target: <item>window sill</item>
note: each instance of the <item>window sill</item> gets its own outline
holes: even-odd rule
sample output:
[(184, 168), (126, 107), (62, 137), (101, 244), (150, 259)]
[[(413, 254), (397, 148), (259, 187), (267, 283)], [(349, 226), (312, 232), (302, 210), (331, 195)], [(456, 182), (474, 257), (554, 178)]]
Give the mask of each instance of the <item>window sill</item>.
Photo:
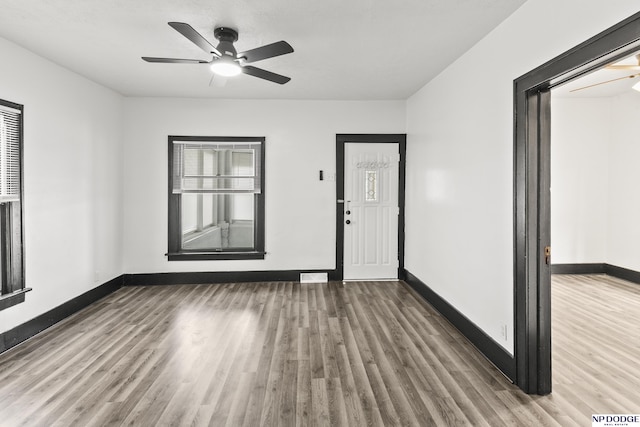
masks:
[(1, 295), (0, 298), (0, 311), (21, 303), (25, 301), (25, 294), (33, 289), (31, 288), (26, 288), (9, 294)]
[(254, 252), (186, 252), (170, 253), (166, 254), (169, 261), (178, 261), (201, 260), (245, 260), (264, 259), (266, 252)]

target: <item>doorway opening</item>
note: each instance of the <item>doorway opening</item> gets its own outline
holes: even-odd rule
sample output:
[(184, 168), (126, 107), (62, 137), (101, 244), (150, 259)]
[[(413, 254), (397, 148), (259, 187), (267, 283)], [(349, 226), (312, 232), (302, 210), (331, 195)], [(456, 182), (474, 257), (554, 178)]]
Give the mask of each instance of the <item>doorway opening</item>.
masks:
[[(355, 269), (348, 270), (345, 278), (345, 243), (351, 246), (350, 239), (354, 236), (345, 236), (345, 227), (350, 227), (358, 224), (354, 223), (355, 208), (360, 209), (360, 215), (364, 205), (369, 205), (371, 214), (381, 218), (389, 214), (394, 206), (384, 206), (383, 200), (375, 200), (378, 196), (382, 197), (390, 191), (377, 192), (382, 189), (380, 179), (388, 177), (388, 172), (397, 166), (397, 179), (392, 179), (388, 182), (396, 188), (392, 189), (397, 195), (397, 221), (383, 222), (392, 225), (393, 229), (384, 234), (392, 236), (386, 244), (391, 246), (391, 253), (397, 252), (397, 264), (392, 267), (395, 273), (395, 278), (404, 279), (404, 226), (405, 194), (406, 134), (336, 134), (336, 142), (336, 263), (335, 280), (356, 279), (358, 275), (365, 274), (364, 279), (373, 278), (376, 269), (366, 272)], [(366, 189), (368, 193), (358, 202), (350, 200), (350, 206), (345, 199), (345, 193), (351, 197), (350, 190), (345, 191), (345, 183), (349, 184), (350, 178), (345, 180), (345, 161), (348, 147), (356, 148), (364, 143), (373, 146), (379, 145), (381, 149), (386, 146), (395, 145), (400, 159), (393, 168), (389, 165), (392, 155), (379, 153), (376, 159), (365, 157), (372, 155), (364, 153), (352, 153), (363, 157), (359, 163), (363, 166), (361, 173), (368, 173), (371, 180), (361, 182), (363, 193)], [(360, 181), (355, 181), (350, 184), (359, 188)], [(354, 228), (349, 228), (348, 232), (353, 234)], [(376, 222), (383, 224), (382, 220)], [(371, 277), (366, 277), (369, 272)], [(366, 183), (370, 188), (365, 187)]]
[(551, 300), (550, 283), (551, 275), (550, 254), (550, 143), (551, 135), (550, 112), (550, 90), (626, 57), (640, 48), (640, 12), (524, 75), (514, 81), (514, 279), (515, 347), (516, 383), (527, 393), (544, 395), (551, 392)]

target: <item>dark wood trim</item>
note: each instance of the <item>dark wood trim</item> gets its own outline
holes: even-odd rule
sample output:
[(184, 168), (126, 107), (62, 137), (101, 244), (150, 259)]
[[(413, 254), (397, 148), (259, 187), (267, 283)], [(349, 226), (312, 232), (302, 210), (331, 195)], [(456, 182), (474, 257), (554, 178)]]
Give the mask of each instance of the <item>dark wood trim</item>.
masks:
[(25, 294), (33, 289), (31, 288), (24, 288), (13, 292), (9, 294), (0, 295), (0, 311), (18, 304), (25, 301)]
[(551, 267), (551, 273), (554, 274), (604, 274), (606, 271), (605, 263), (574, 263), (570, 264), (553, 264)]
[(181, 241), (180, 237), (182, 236), (181, 225), (181, 198), (173, 194), (173, 175), (174, 171), (173, 158), (174, 156), (173, 141), (175, 137), (169, 135), (168, 137), (167, 176), (167, 203), (168, 208), (167, 212), (168, 250), (168, 254), (179, 253), (181, 248)]
[(614, 277), (629, 281), (640, 285), (640, 272), (620, 267), (608, 264), (604, 264), (605, 268), (604, 273)]
[(551, 333), (551, 272), (550, 259), (545, 248), (551, 248), (551, 231), (550, 226), (551, 210), (550, 206), (551, 194), (551, 176), (550, 172), (551, 144), (551, 90), (545, 89), (537, 92), (538, 102), (537, 120), (540, 126), (537, 132), (538, 150), (538, 213), (537, 224), (538, 236), (536, 248), (538, 267), (537, 275), (539, 285), (537, 289), (538, 317), (537, 315), (538, 329), (536, 355), (538, 368), (537, 387), (539, 394), (547, 394), (552, 392), (551, 371), (552, 356), (551, 351), (552, 340)]
[(633, 270), (605, 263), (577, 263), (573, 264), (556, 264), (552, 265), (552, 274), (605, 274), (635, 283), (640, 285), (640, 272)]
[(264, 259), (265, 251), (266, 219), (266, 155), (266, 137), (262, 137), (258, 139), (262, 142), (260, 146), (260, 170), (261, 194), (255, 195), (254, 211), (255, 209), (254, 218), (257, 218), (254, 229), (255, 252), (262, 253), (262, 259)]
[(0, 99), (0, 105), (16, 110), (21, 111), (21, 113), (24, 113), (23, 109), (25, 108), (22, 104), (16, 103), (2, 99)]
[(14, 294), (5, 300), (0, 306), (6, 308), (24, 301), (25, 297), (23, 292), (20, 296), (19, 292), (25, 289), (24, 230), (23, 211), (24, 201), (24, 105), (0, 99), (0, 105), (14, 110), (19, 111), (18, 128), (19, 147), (18, 151), (19, 159), (19, 201), (3, 202), (0, 207), (0, 241), (2, 256), (0, 263), (0, 295)]
[(1, 353), (15, 346), (88, 306), (98, 300), (122, 287), (124, 275), (121, 275), (83, 294), (78, 296), (39, 316), (10, 330), (0, 334), (0, 353)]
[(404, 265), (405, 251), (405, 211), (406, 193), (405, 195), (406, 183), (406, 133), (399, 142), (400, 157), (399, 174), (399, 189), (398, 198), (399, 208), (398, 231), (398, 254), (399, 258), (398, 279), (403, 280), (406, 278)]
[(470, 320), (466, 317), (419, 279), (410, 272), (405, 270), (404, 274), (406, 283), (410, 286), (440, 313), (446, 319), (468, 339), (477, 349), (509, 379), (513, 381), (515, 377), (516, 370), (515, 359), (512, 355)]
[(545, 237), (550, 226), (548, 218), (545, 214), (548, 210), (548, 200), (539, 200), (540, 192), (545, 186), (545, 169), (549, 161), (545, 138), (550, 134), (550, 124), (543, 114), (549, 107), (549, 96), (540, 96), (551, 88), (576, 78), (632, 53), (640, 48), (640, 13), (637, 13), (524, 75), (514, 81), (514, 297), (516, 382), (526, 393), (547, 394), (551, 391), (551, 348), (546, 344), (551, 334), (551, 325), (548, 316), (550, 309), (550, 292), (547, 278), (548, 270), (541, 270), (541, 260)]
[(340, 135), (336, 135), (336, 198), (336, 249), (335, 272), (335, 280), (342, 280), (344, 276), (343, 274), (344, 268), (344, 168), (345, 144), (344, 140), (339, 140)]
[(169, 137), (171, 141), (182, 141), (205, 142), (222, 142), (245, 143), (251, 143), (260, 142), (264, 143), (266, 137), (244, 136), (197, 136), (175, 135), (170, 135)]
[(153, 273), (129, 274), (124, 275), (123, 286), (132, 286), (165, 285), (199, 284), (232, 283), (267, 282), (286, 281), (299, 281), (301, 273), (328, 273), (329, 279), (332, 280), (332, 270), (282, 270), (280, 271), (251, 271), (185, 272)]
[(399, 184), (398, 201), (399, 207), (398, 230), (398, 257), (399, 261), (398, 274), (399, 280), (404, 278), (405, 206), (406, 159), (406, 134), (336, 134), (336, 194), (337, 198), (336, 205), (336, 268), (334, 274), (330, 276), (331, 280), (343, 280), (344, 238), (344, 213), (343, 202), (338, 202), (344, 199), (344, 156), (346, 143), (397, 143), (399, 147), (400, 160), (399, 169)]
[[(248, 260), (265, 259), (265, 225), (266, 221), (265, 214), (265, 195), (266, 181), (265, 177), (266, 153), (266, 137), (252, 137), (230, 136), (226, 137), (212, 136), (182, 136), (168, 135), (168, 177), (167, 181), (168, 209), (167, 225), (168, 229), (168, 251), (167, 255), (169, 261), (214, 260)], [(260, 143), (260, 171), (261, 193), (255, 194), (254, 211), (254, 218), (256, 218), (254, 229), (254, 236), (255, 248), (247, 251), (217, 251), (203, 252), (183, 250), (181, 240), (181, 198), (179, 194), (173, 194), (173, 141), (213, 142)]]
[(225, 251), (215, 252), (195, 252), (185, 251), (183, 252), (167, 254), (168, 260), (171, 261), (207, 260), (236, 260), (259, 259), (265, 259), (265, 252), (256, 252), (252, 251), (242, 252), (229, 252)]

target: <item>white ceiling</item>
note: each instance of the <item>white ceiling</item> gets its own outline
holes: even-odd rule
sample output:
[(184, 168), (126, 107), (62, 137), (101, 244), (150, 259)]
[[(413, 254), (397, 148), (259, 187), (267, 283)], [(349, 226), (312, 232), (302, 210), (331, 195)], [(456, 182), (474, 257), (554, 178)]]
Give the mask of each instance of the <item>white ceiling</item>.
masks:
[[(406, 99), (472, 46), (521, 5), (526, 0), (404, 0), (396, 2), (377, 0), (12, 0), (0, 0), (0, 36), (58, 64), (127, 96), (301, 99)], [(203, 52), (168, 25), (169, 21), (187, 22), (216, 46), (213, 29), (219, 26), (228, 26), (239, 30), (239, 40), (234, 44), (239, 52), (281, 40), (287, 40), (295, 49), (295, 53), (262, 61), (254, 65), (293, 78), (283, 86), (245, 75), (228, 80), (224, 86), (210, 83), (211, 73), (206, 65), (154, 64), (142, 62), (141, 56), (171, 57), (210, 60)]]

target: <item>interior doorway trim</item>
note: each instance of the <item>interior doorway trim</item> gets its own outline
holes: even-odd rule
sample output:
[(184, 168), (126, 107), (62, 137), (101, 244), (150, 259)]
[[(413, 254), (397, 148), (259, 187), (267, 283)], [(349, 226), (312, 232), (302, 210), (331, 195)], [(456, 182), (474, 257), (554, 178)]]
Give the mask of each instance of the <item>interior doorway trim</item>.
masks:
[(344, 276), (343, 262), (344, 258), (344, 210), (343, 206), (344, 200), (344, 178), (345, 168), (344, 163), (346, 143), (397, 143), (399, 147), (400, 160), (399, 171), (399, 180), (398, 203), (399, 207), (398, 230), (398, 254), (399, 264), (397, 277), (402, 280), (404, 273), (404, 252), (405, 204), (405, 185), (406, 163), (406, 134), (336, 134), (336, 265), (336, 269), (330, 277), (331, 280), (342, 280)]
[(640, 12), (623, 21), (524, 75), (514, 81), (514, 301), (516, 382), (526, 393), (543, 395), (551, 392), (551, 312), (550, 267), (545, 261), (545, 247), (550, 245), (549, 165), (550, 161), (550, 89), (581, 76), (640, 49)]

